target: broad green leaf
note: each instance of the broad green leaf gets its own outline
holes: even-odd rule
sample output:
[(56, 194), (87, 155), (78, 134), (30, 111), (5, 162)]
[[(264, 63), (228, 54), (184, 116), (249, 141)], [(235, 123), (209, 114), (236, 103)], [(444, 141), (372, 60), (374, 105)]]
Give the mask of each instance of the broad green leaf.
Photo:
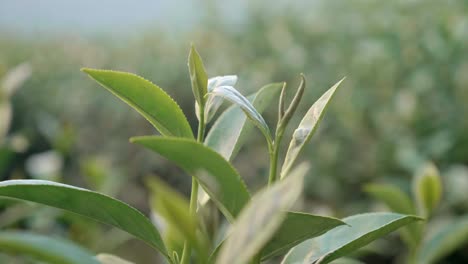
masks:
[(41, 180), (9, 180), (0, 182), (0, 196), (19, 199), (38, 203), (62, 209), (78, 214), (121, 229), (131, 234), (140, 239), (167, 256), (166, 248), (162, 241), (158, 231), (149, 220), (140, 212), (134, 208), (120, 201), (108, 196), (99, 193), (69, 185), (54, 182)]
[(397, 187), (389, 184), (369, 184), (365, 186), (364, 190), (376, 199), (377, 199), (384, 203), (391, 210), (397, 213), (408, 214), (417, 214), (413, 203), (407, 194)]
[(205, 104), (205, 96), (207, 93), (207, 88), (208, 80), (207, 76), (202, 60), (200, 56), (192, 44), (188, 59), (188, 65), (192, 88), (193, 93), (198, 104), (204, 106)]
[(166, 220), (167, 224), (171, 226), (174, 231), (178, 232), (181, 237), (185, 240), (189, 240), (191, 244), (195, 247), (198, 253), (199, 262), (202, 263), (206, 262), (207, 258), (208, 245), (207, 243), (208, 239), (201, 233), (197, 232), (198, 221), (195, 215), (190, 214), (189, 203), (183, 196), (179, 194), (166, 184), (155, 178), (149, 178), (147, 181), (147, 185), (150, 189), (151, 193), (151, 204), (153, 211), (157, 212)]
[(303, 148), (311, 138), (316, 130), (317, 126), (321, 120), (330, 100), (331, 100), (335, 92), (338, 87), (342, 82), (344, 78), (333, 86), (318, 99), (311, 107), (305, 115), (300, 123), (298, 127), (294, 132), (281, 170), (281, 178), (283, 178), (288, 172), (297, 158)]
[(39, 260), (54, 264), (99, 264), (99, 261), (88, 251), (66, 240), (46, 236), (23, 232), (4, 231), (0, 233), (0, 252), (7, 253), (11, 253), (31, 256)]
[(317, 263), (324, 264), (346, 255), (395, 230), (410, 223), (412, 223), (421, 219), (417, 217), (392, 213), (370, 213), (366, 214), (355, 215), (342, 220), (350, 226), (339, 226), (319, 237), (308, 240), (298, 245), (291, 250), (289, 252), (283, 260), (281, 264), (306, 264)]
[[(212, 119), (217, 111), (221, 105), (223, 101), (223, 99), (219, 97), (209, 94), (206, 99), (204, 111), (205, 116), (203, 120), (207, 123)], [(208, 86), (207, 91), (210, 92), (216, 87), (221, 86), (230, 86), (234, 87), (237, 81), (237, 75), (227, 75), (225, 76), (219, 76), (208, 79)], [(200, 120), (199, 112), (200, 112), (199, 106), (198, 102), (195, 102), (195, 109), (198, 120)]]
[(250, 200), (250, 195), (245, 184), (237, 172), (228, 161), (227, 161), (220, 155), (214, 151), (200, 143), (193, 140), (177, 138), (150, 136), (140, 137), (131, 138), (131, 142), (139, 144), (156, 152), (175, 163), (182, 168), (189, 174), (197, 178), (200, 184), (213, 200), (221, 211), (231, 223), (236, 217), (244, 206)]
[(426, 239), (423, 243), (419, 251), (416, 263), (419, 264), (426, 264), (439, 263), (440, 260), (468, 242), (468, 215), (466, 215), (444, 225), (431, 236)]
[(86, 73), (93, 79), (116, 96), (139, 112), (145, 118), (164, 136), (172, 136), (189, 138), (193, 138), (193, 134), (190, 126), (184, 114), (176, 102), (164, 91), (160, 87), (141, 77), (130, 73), (107, 70), (101, 70), (85, 68), (81, 70)]
[(99, 261), (102, 264), (133, 264), (133, 263), (111, 254), (101, 253), (102, 254), (98, 254), (96, 257)]
[(273, 185), (264, 189), (254, 196), (250, 202), (241, 213), (228, 232), (228, 238), (223, 244), (216, 263), (220, 264), (227, 263), (246, 263), (259, 253), (262, 248), (269, 240), (280, 226), (286, 215), (286, 211), (290, 208), (300, 195), (302, 191), (303, 178), (308, 168), (306, 165), (302, 165), (293, 171), (291, 176), (287, 179), (283, 181), (279, 181)]
[(262, 133), (266, 138), (268, 142), (271, 142), (271, 134), (268, 126), (265, 121), (261, 115), (249, 101), (246, 97), (245, 97), (239, 92), (231, 86), (219, 86), (214, 89), (209, 93), (216, 96), (220, 96), (224, 98), (234, 104), (239, 106), (247, 116), (254, 124), (254, 125), (258, 127)]
[[(232, 105), (220, 115), (210, 130), (205, 140), (205, 144), (219, 153), (227, 160), (232, 160), (235, 156), (237, 151), (245, 141), (246, 136), (250, 133), (251, 128), (251, 124), (246, 122), (246, 116), (242, 111), (240, 107), (236, 105)], [(247, 97), (247, 98), (259, 113), (263, 112), (266, 108), (277, 95), (283, 85), (279, 83), (273, 83), (263, 87), (256, 93)]]
[(336, 227), (341, 225), (345, 225), (345, 223), (338, 219), (327, 217), (313, 215), (305, 213), (292, 212), (288, 212), (284, 221), (271, 240), (266, 245), (261, 252), (263, 260), (286, 252), (293, 247), (308, 239), (319, 236)]
[(440, 177), (438, 169), (431, 163), (426, 163), (423, 167), (417, 174), (414, 179), (413, 186), (413, 190), (420, 213), (428, 217), (438, 204), (441, 198), (442, 190), (442, 186)]

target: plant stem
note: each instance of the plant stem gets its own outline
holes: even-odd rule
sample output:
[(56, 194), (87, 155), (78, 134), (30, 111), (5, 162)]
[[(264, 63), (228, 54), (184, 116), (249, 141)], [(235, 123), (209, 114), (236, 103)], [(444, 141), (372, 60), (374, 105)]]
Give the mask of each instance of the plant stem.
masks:
[(278, 127), (275, 134), (275, 139), (271, 147), (269, 147), (270, 155), (270, 165), (269, 178), (268, 185), (270, 185), (274, 183), (277, 179), (277, 168), (278, 162), (279, 148), (284, 132), (284, 128)]
[[(192, 185), (190, 199), (190, 214), (195, 215), (196, 215), (198, 196), (198, 192), (199, 186), (198, 182), (196, 178), (192, 176)], [(203, 142), (204, 138), (205, 128), (206, 128), (205, 124), (204, 113), (204, 107), (199, 107), (200, 115), (199, 113), (200, 118), (198, 128), (197, 138), (197, 142)], [(180, 263), (184, 264), (188, 264), (190, 262), (191, 252), (191, 246), (189, 242), (185, 240), (182, 256), (181, 261)]]

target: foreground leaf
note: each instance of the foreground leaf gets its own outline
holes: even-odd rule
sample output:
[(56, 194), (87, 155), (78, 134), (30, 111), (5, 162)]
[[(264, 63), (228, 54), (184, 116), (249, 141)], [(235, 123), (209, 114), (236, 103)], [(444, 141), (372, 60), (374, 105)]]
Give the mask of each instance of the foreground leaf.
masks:
[(417, 217), (392, 213), (370, 213), (366, 214), (355, 215), (342, 220), (351, 226), (340, 226), (330, 231), (319, 237), (305, 241), (292, 249), (281, 262), (284, 264), (292, 264), (317, 263), (324, 264), (346, 255), (395, 230), (410, 223), (412, 223), (421, 219)]
[(254, 125), (258, 127), (269, 143), (271, 141), (271, 134), (268, 126), (265, 121), (261, 115), (249, 101), (247, 98), (242, 95), (242, 94), (232, 87), (228, 86), (219, 86), (214, 89), (210, 94), (212, 94), (216, 96), (220, 96), (224, 98), (234, 104), (239, 106), (242, 110), (253, 123)]
[(247, 190), (245, 184), (231, 164), (220, 155), (214, 151), (200, 143), (193, 140), (175, 138), (152, 136), (140, 137), (131, 138), (131, 142), (139, 144), (156, 152), (175, 163), (182, 168), (189, 174), (197, 178), (199, 182), (228, 220), (232, 222), (244, 206), (250, 200), (250, 195)]
[(9, 180), (0, 182), (0, 196), (10, 197), (42, 204), (66, 210), (74, 213), (79, 214), (112, 226), (116, 227), (129, 233), (142, 240), (166, 256), (168, 255), (165, 247), (158, 231), (149, 220), (142, 213), (130, 206), (118, 200), (102, 194), (84, 189), (64, 184), (41, 180)]
[(28, 255), (40, 260), (45, 261), (48, 263), (63, 264), (99, 264), (98, 260), (88, 251), (68, 241), (61, 239), (23, 232), (14, 232), (7, 231), (3, 232), (0, 232), (0, 252), (7, 253), (11, 253), (24, 255)]
[(450, 223), (446, 224), (426, 240), (421, 247), (418, 255), (417, 262), (419, 264), (428, 264), (437, 263), (444, 257), (448, 255), (460, 247), (468, 243), (468, 216), (464, 216), (455, 220)]
[(190, 214), (189, 203), (185, 198), (162, 181), (155, 178), (148, 178), (146, 182), (151, 191), (151, 203), (152, 209), (164, 218), (171, 229), (178, 233), (178, 236), (183, 238), (183, 241), (189, 241), (191, 245), (193, 245), (197, 251), (198, 255), (197, 255), (199, 263), (205, 263), (208, 257), (206, 253), (208, 250), (208, 239), (201, 233), (197, 233), (197, 228), (198, 222), (196, 216)]
[(99, 261), (102, 264), (135, 264), (132, 262), (128, 262), (130, 261), (125, 260), (114, 255), (103, 253), (99, 254), (96, 257)]
[(338, 219), (327, 217), (313, 215), (305, 213), (292, 212), (288, 212), (285, 219), (271, 240), (266, 245), (263, 249), (261, 254), (263, 260), (276, 256), (288, 251), (291, 248), (308, 239), (319, 236), (336, 227), (341, 225), (345, 225), (345, 223)]
[(276, 183), (270, 187), (264, 189), (254, 196), (252, 200), (241, 213), (239, 217), (228, 232), (229, 234), (227, 239), (223, 244), (216, 263), (220, 264), (227, 263), (246, 263), (255, 256), (268, 241), (280, 226), (286, 216), (286, 212), (293, 204), (301, 194), (303, 178), (307, 170), (307, 166), (299, 166), (288, 179)]
[(299, 154), (305, 145), (310, 140), (323, 116), (325, 110), (329, 102), (332, 98), (336, 90), (341, 83), (345, 79), (343, 78), (320, 97), (312, 106), (305, 115), (300, 123), (298, 127), (294, 132), (281, 170), (281, 179), (288, 173)]
[(164, 91), (160, 87), (141, 77), (131, 73), (106, 70), (101, 70), (84, 68), (82, 71), (88, 74), (91, 78), (95, 80), (105, 88), (140, 113), (145, 118), (164, 136), (172, 136), (189, 138), (193, 138), (193, 134), (190, 126), (184, 114), (176, 102)]
[[(210, 130), (205, 140), (205, 144), (219, 153), (227, 160), (232, 160), (235, 156), (237, 151), (245, 141), (246, 136), (250, 133), (251, 128), (251, 124), (246, 122), (247, 118), (238, 105), (232, 105), (220, 115)], [(278, 83), (273, 84), (270, 84), (263, 87), (256, 93), (246, 98), (252, 103), (252, 105), (261, 114), (281, 90), (282, 84)]]

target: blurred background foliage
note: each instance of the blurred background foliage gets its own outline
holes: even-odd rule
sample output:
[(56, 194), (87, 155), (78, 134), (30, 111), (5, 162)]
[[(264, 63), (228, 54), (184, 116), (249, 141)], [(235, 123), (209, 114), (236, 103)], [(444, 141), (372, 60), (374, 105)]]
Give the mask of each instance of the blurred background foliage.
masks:
[[(180, 30), (172, 30), (168, 24), (149, 26), (129, 34), (100, 33), (84, 34), (70, 30), (53, 34), (16, 33), (6, 25), (0, 28), (0, 79), (2, 83), (2, 128), (6, 127), (0, 152), (0, 179), (27, 178), (46, 178), (91, 188), (121, 198), (140, 209), (147, 211), (147, 196), (141, 178), (151, 173), (159, 175), (184, 192), (189, 192), (190, 179), (171, 164), (159, 157), (128, 143), (130, 136), (156, 133), (145, 120), (87, 78), (79, 69), (84, 66), (129, 71), (141, 75), (159, 85), (178, 101), (194, 128), (196, 121), (186, 62), (190, 43), (194, 43), (202, 55), (210, 76), (236, 74), (240, 77), (237, 87), (244, 94), (250, 94), (269, 82), (287, 81), (292, 91), (299, 81), (299, 73), (303, 72), (308, 80), (305, 96), (298, 111), (303, 113), (329, 87), (345, 75), (346, 81), (332, 103), (317, 134), (303, 155), (312, 165), (306, 188), (305, 203), (310, 212), (343, 216), (360, 212), (380, 209), (380, 205), (368, 197), (361, 189), (364, 184), (372, 182), (390, 182), (409, 192), (411, 180), (416, 170), (425, 162), (432, 161), (440, 168), (444, 187), (443, 202), (437, 213), (447, 218), (468, 213), (468, 47), (468, 1), (393, 1), (319, 1), (296, 1), (294, 5), (285, 3), (269, 8), (259, 1), (245, 2), (243, 8), (227, 10), (221, 2), (205, 1), (201, 7), (205, 14), (193, 26)], [(63, 212), (27, 204), (19, 203), (0, 213), (0, 227), (22, 227), (48, 234), (52, 233), (69, 237), (97, 251), (122, 250), (121, 243), (125, 243), (129, 260), (147, 260), (149, 249), (133, 249), (142, 245), (133, 242), (124, 234)], [(234, 163), (253, 189), (266, 181), (268, 155), (265, 144), (256, 132)], [(19, 65), (27, 76), (13, 96), (5, 96), (5, 81)], [(265, 113), (267, 121), (274, 125), (276, 114), (275, 107)], [(239, 12), (238, 23), (228, 23), (225, 14)], [(456, 258), (468, 258), (467, 249), (454, 253)], [(5, 106), (8, 102), (12, 121), (7, 123)], [(0, 200), (4, 204), (13, 201)]]

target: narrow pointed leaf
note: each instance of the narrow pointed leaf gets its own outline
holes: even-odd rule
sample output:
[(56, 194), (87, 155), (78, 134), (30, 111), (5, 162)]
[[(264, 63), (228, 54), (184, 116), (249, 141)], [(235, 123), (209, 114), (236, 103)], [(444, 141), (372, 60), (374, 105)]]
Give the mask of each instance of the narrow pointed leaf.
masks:
[(419, 212), (427, 217), (429, 217), (431, 213), (437, 206), (441, 198), (442, 190), (442, 186), (440, 177), (438, 169), (431, 163), (429, 163), (424, 165), (422, 169), (418, 173), (414, 179), (413, 186), (413, 190), (416, 201), (418, 206)]
[(281, 264), (307, 264), (318, 263), (323, 264), (328, 263), (340, 257), (345, 256), (377, 239), (390, 233), (401, 227), (422, 219), (417, 217), (392, 213), (370, 213), (366, 214), (355, 215), (342, 220), (350, 226), (339, 226), (319, 237), (305, 241), (292, 249), (283, 260)]
[(345, 223), (339, 219), (327, 217), (313, 215), (305, 213), (292, 212), (288, 212), (284, 221), (273, 237), (262, 250), (262, 259), (264, 260), (271, 257), (279, 255), (286, 252), (291, 248), (304, 241), (311, 238), (317, 237), (334, 228), (341, 225), (345, 225)]
[(30, 233), (22, 232), (4, 231), (6, 232), (0, 232), (0, 252), (5, 253), (11, 253), (31, 256), (39, 260), (54, 264), (99, 264), (100, 262), (88, 251), (66, 240), (40, 235)]
[(34, 202), (66, 210), (98, 221), (118, 228), (127, 232), (140, 239), (167, 256), (166, 248), (162, 241), (158, 231), (149, 220), (140, 212), (134, 208), (120, 201), (105, 195), (99, 193), (69, 185), (49, 181), (39, 180), (9, 180), (0, 182), (0, 196)]
[(287, 174), (303, 148), (311, 138), (316, 130), (321, 120), (326, 109), (336, 90), (344, 79), (342, 79), (321, 96), (312, 106), (305, 115), (300, 123), (298, 127), (294, 132), (281, 170), (281, 177)]
[(96, 257), (99, 261), (102, 264), (134, 264), (134, 263), (123, 259), (114, 255), (103, 253), (99, 254)]
[(151, 204), (153, 211), (157, 212), (166, 220), (167, 224), (171, 226), (172, 230), (176, 231), (185, 241), (189, 241), (191, 245), (193, 245), (197, 252), (198, 261), (201, 263), (205, 263), (208, 257), (206, 253), (208, 250), (208, 240), (203, 233), (198, 233), (197, 230), (198, 221), (195, 215), (190, 214), (189, 203), (185, 198), (166, 184), (156, 178), (148, 178), (146, 182), (151, 192)]
[(242, 179), (232, 165), (216, 152), (196, 141), (187, 139), (151, 136), (137, 137), (131, 139), (131, 142), (139, 144), (158, 153), (167, 159), (174, 162), (189, 174), (197, 178), (200, 184), (213, 200), (224, 215), (231, 221), (238, 215), (240, 211), (249, 200), (250, 195)]
[(448, 224), (444, 225), (425, 241), (423, 243), (419, 252), (416, 264), (426, 264), (439, 263), (440, 260), (468, 242), (468, 215), (455, 220)]
[(235, 223), (231, 226), (227, 240), (223, 244), (216, 263), (220, 264), (227, 263), (246, 263), (255, 256), (268, 241), (280, 226), (286, 216), (286, 212), (293, 204), (300, 195), (302, 191), (302, 184), (304, 175), (307, 170), (307, 166), (299, 166), (288, 179), (276, 183), (270, 187), (264, 189), (254, 196), (252, 200), (241, 213)]
[(224, 98), (234, 104), (238, 105), (252, 122), (259, 128), (262, 133), (266, 138), (268, 142), (271, 142), (271, 134), (268, 126), (265, 121), (261, 115), (249, 101), (249, 100), (236, 90), (232, 87), (228, 86), (219, 86), (214, 89), (210, 94), (212, 94), (216, 96), (220, 96)]
[(198, 104), (204, 106), (205, 102), (205, 98), (204, 98), (207, 93), (208, 78), (201, 58), (196, 49), (192, 46), (189, 54), (188, 63), (190, 77), (192, 86), (192, 90), (196, 100)]
[(402, 190), (395, 186), (387, 184), (370, 184), (366, 185), (364, 190), (368, 193), (373, 197), (381, 201), (391, 210), (397, 213), (408, 214), (416, 214), (415, 208), (413, 203), (407, 194), (405, 194)]
[[(237, 151), (245, 142), (245, 138), (252, 128), (251, 124), (246, 122), (247, 118), (238, 105), (232, 105), (220, 115), (210, 130), (205, 140), (205, 144), (219, 153), (227, 160), (231, 160), (234, 158)], [(262, 113), (277, 95), (281, 88), (282, 83), (273, 83), (263, 87), (256, 93), (247, 97), (248, 99), (259, 113)]]
[(193, 138), (193, 134), (190, 126), (184, 114), (176, 102), (164, 91), (160, 87), (141, 77), (130, 73), (106, 70), (90, 69), (86, 68), (81, 70), (86, 73), (93, 79), (116, 96), (139, 112), (145, 118), (164, 136), (172, 136), (189, 138)]

